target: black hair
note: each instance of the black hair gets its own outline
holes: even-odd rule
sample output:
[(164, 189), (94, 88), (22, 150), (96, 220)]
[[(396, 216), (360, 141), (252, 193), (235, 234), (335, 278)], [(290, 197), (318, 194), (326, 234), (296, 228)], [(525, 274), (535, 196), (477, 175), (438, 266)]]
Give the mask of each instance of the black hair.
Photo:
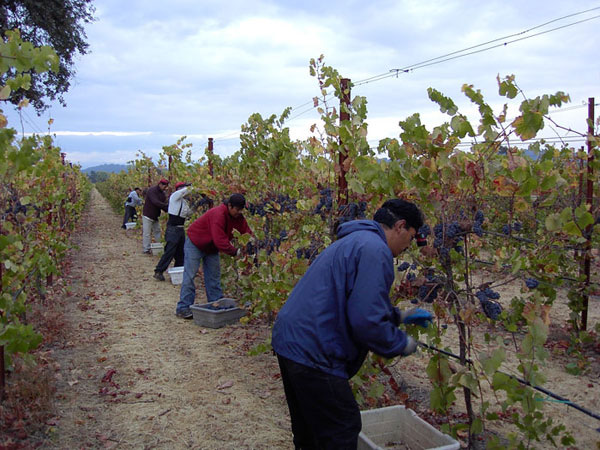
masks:
[(138, 187), (135, 187), (134, 190), (136, 191), (140, 190), (140, 191), (142, 190)]
[(407, 229), (411, 227), (418, 231), (424, 222), (422, 213), (415, 204), (401, 199), (392, 199), (385, 202), (376, 212), (372, 219), (390, 228), (399, 220), (405, 219)]
[(227, 204), (231, 206), (232, 207), (236, 207), (240, 209), (244, 208), (246, 204), (246, 200), (244, 196), (242, 194), (238, 193), (233, 193), (229, 198), (227, 202)]

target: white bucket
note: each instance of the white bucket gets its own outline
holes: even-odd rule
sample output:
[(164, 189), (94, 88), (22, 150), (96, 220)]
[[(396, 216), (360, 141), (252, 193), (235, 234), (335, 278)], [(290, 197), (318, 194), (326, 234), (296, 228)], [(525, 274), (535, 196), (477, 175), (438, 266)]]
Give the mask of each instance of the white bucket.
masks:
[(173, 267), (168, 269), (167, 271), (170, 277), (171, 281), (173, 285), (178, 285), (182, 284), (184, 268), (183, 266), (178, 266), (180, 267)]
[(159, 255), (163, 253), (164, 249), (163, 244), (159, 243), (151, 243), (150, 248), (152, 255)]

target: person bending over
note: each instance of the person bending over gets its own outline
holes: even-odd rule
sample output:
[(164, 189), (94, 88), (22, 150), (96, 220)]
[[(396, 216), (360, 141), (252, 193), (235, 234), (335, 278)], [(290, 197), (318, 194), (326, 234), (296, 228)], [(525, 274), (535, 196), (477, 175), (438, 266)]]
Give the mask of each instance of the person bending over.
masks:
[(402, 323), (415, 323), (427, 327), (433, 316), (429, 312), (418, 308), (403, 312), (390, 304), (389, 293), (395, 275), (393, 259), (409, 246), (423, 222), (422, 213), (414, 204), (400, 199), (393, 199), (384, 203), (374, 216), (374, 220), (355, 220), (341, 224), (337, 231), (338, 240), (333, 243), (318, 256), (294, 288), (278, 314), (272, 332), (272, 346), (278, 358), (284, 390), (290, 413), (295, 448), (328, 449), (356, 449), (361, 426), (360, 410), (355, 400), (348, 380), (357, 373), (369, 350), (383, 357), (407, 356), (416, 351), (417, 342), (397, 327)]
[(219, 252), (235, 256), (239, 251), (231, 243), (234, 228), (243, 234), (252, 232), (242, 213), (246, 203), (245, 197), (241, 194), (235, 193), (230, 196), (227, 202), (209, 210), (193, 222), (188, 229), (184, 247), (184, 268), (183, 279), (180, 291), (180, 299), (176, 307), (176, 316), (186, 319), (192, 319), (192, 313), (189, 307), (194, 304), (196, 292), (194, 281), (195, 276), (202, 262), (206, 294), (208, 302), (213, 302), (223, 297), (220, 278), (220, 265)]

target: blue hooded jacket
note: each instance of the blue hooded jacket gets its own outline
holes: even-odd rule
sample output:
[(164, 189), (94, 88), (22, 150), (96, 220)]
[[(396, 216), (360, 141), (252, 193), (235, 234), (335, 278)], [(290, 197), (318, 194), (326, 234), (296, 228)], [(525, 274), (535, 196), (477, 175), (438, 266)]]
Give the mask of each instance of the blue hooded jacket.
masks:
[(338, 240), (325, 249), (315, 260), (293, 290), (277, 316), (272, 335), (272, 346), (276, 353), (297, 363), (320, 370), (331, 375), (347, 378), (354, 376), (362, 364), (369, 350), (384, 357), (398, 356), (406, 346), (407, 339), (405, 333), (398, 328), (401, 312), (390, 304), (389, 293), (394, 278), (393, 255), (387, 243), (383, 229), (379, 223), (369, 220), (355, 220), (341, 225), (338, 230)]

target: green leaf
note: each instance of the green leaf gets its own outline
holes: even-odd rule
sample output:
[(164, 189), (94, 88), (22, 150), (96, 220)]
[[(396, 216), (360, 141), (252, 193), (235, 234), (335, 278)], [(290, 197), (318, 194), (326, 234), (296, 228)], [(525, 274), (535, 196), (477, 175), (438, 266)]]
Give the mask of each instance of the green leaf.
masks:
[(537, 188), (537, 178), (532, 176), (526, 179), (525, 182), (520, 185), (519, 189), (518, 194), (522, 196), (526, 196), (530, 195), (533, 191), (533, 190)]
[(500, 367), (502, 363), (505, 359), (505, 352), (504, 348), (500, 348), (495, 349), (490, 355), (485, 355), (479, 359), (481, 359), (481, 363), (485, 373), (489, 376), (493, 375)]
[(512, 76), (499, 83), (499, 94), (506, 97), (510, 99), (514, 99), (518, 94), (518, 89), (514, 83), (514, 76)]
[(427, 90), (429, 98), (440, 106), (440, 110), (442, 113), (446, 113), (451, 116), (456, 115), (458, 108), (451, 98), (445, 96), (434, 88), (428, 88)]
[(563, 230), (565, 232), (570, 235), (575, 236), (582, 236), (581, 230), (580, 229), (574, 221), (569, 221), (564, 225)]
[(563, 221), (561, 219), (560, 215), (555, 213), (547, 216), (545, 220), (545, 225), (547, 230), (550, 231), (557, 231), (561, 229)]
[(383, 394), (385, 390), (385, 388), (383, 384), (377, 381), (375, 381), (371, 386), (368, 392), (368, 396), (371, 398), (376, 398), (374, 399), (380, 398)]

